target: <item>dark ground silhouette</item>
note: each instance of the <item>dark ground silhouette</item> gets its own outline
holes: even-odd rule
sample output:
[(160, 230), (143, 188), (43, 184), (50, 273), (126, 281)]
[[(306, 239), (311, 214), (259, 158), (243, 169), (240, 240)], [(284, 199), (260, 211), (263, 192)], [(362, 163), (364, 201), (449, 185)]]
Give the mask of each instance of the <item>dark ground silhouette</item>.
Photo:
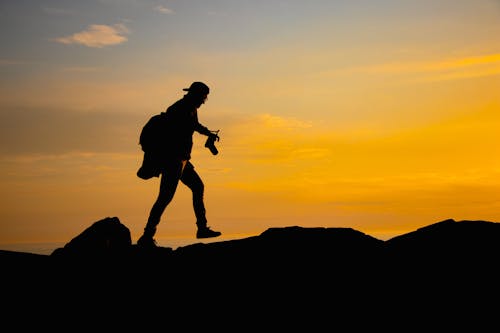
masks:
[[(484, 221), (461, 221), (447, 220), (383, 241), (350, 228), (306, 228), (295, 226), (268, 229), (259, 235), (242, 239), (209, 243), (198, 243), (173, 249), (167, 247), (145, 250), (132, 243), (128, 229), (117, 217), (108, 217), (94, 223), (80, 234), (50, 255), (0, 251), (4, 289), (15, 293), (7, 298), (7, 304), (16, 304), (26, 310), (27, 304), (39, 303), (38, 312), (46, 318), (51, 313), (81, 314), (82, 309), (92, 309), (87, 320), (110, 319), (104, 315), (110, 311), (123, 317), (116, 325), (128, 323), (128, 318), (150, 318), (149, 324), (166, 324), (192, 313), (196, 318), (187, 319), (186, 325), (213, 320), (225, 327), (231, 322), (247, 329), (262, 327), (266, 322), (276, 329), (296, 329), (301, 324), (308, 331), (339, 330), (349, 324), (349, 330), (428, 330), (473, 329), (477, 331), (495, 324), (498, 315), (500, 239), (500, 223)], [(43, 307), (50, 299), (50, 308)]]

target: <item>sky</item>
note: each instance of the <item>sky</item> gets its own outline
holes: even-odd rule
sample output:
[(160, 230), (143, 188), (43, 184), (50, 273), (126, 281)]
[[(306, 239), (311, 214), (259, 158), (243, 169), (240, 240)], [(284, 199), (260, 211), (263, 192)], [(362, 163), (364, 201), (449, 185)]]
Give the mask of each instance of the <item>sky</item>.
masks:
[[(117, 216), (129, 229), (134, 243), (141, 234), (158, 190), (159, 179), (142, 180), (135, 175), (143, 159), (138, 140), (144, 122), (183, 96), (183, 90), (196, 80), (210, 85), (210, 96), (198, 111), (200, 122), (212, 130), (220, 130), (219, 154), (214, 156), (203, 145), (206, 137), (195, 133), (192, 161), (204, 182), (208, 224), (223, 234), (213, 242), (255, 236), (269, 228), (291, 226), (352, 228), (380, 239), (387, 239), (446, 219), (500, 221), (500, 0), (308, 0), (216, 0), (151, 1), (147, 0), (1, 0), (0, 9), (0, 244), (67, 242), (99, 219)], [(201, 242), (195, 238), (195, 221), (189, 190), (182, 184), (163, 215), (156, 236), (159, 244), (172, 247)]]

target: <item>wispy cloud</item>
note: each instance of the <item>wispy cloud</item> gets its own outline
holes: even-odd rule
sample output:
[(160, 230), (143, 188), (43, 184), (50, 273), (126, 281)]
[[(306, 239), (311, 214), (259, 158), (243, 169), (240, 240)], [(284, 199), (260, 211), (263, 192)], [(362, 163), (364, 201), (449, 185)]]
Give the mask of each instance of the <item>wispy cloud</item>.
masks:
[(262, 114), (257, 116), (262, 124), (267, 127), (272, 128), (295, 129), (309, 128), (313, 126), (310, 122), (306, 122), (293, 118), (286, 118), (273, 115), (269, 114)]
[[(141, 115), (121, 111), (119, 118), (114, 111), (79, 111), (72, 109), (63, 109), (38, 107), (34, 108), (28, 107), (9, 107), (0, 110), (0, 155), (16, 155), (37, 154), (48, 155), (53, 154), (58, 155), (74, 151), (85, 152), (108, 153), (112, 152), (129, 153), (137, 152), (137, 126), (141, 121)], [(33, 134), (37, 140), (14, 140), (15, 136), (27, 138)]]
[(215, 11), (212, 10), (207, 12), (207, 14), (210, 16), (227, 16), (229, 15), (225, 12)]
[(154, 7), (154, 10), (161, 13), (166, 14), (173, 14), (174, 12), (173, 10), (162, 5), (158, 5)]
[(101, 48), (107, 46), (120, 44), (126, 42), (128, 37), (124, 36), (130, 32), (124, 24), (116, 24), (112, 26), (108, 25), (91, 24), (86, 30), (67, 36), (52, 39), (55, 41), (64, 44), (80, 44), (89, 47)]
[(65, 15), (72, 14), (75, 12), (72, 10), (63, 8), (49, 7), (43, 7), (42, 10), (49, 14), (56, 15)]
[(500, 54), (490, 54), (486, 55), (448, 59), (435, 61), (417, 62), (411, 62), (389, 63), (372, 66), (362, 67), (351, 69), (350, 72), (369, 74), (422, 74), (427, 75), (424, 80), (449, 80), (461, 78), (478, 77), (494, 75), (500, 74)]
[(479, 65), (498, 64), (500, 63), (500, 54), (490, 54), (492, 55), (475, 56), (471, 57), (450, 59), (430, 62), (418, 62), (396, 63), (390, 63), (360, 68), (357, 70), (367, 73), (399, 73), (422, 72), (432, 72), (455, 69), (470, 67)]
[(67, 72), (75, 72), (79, 73), (94, 72), (101, 71), (102, 69), (103, 68), (95, 67), (82, 67), (74, 66), (72, 67), (66, 67), (62, 68), (62, 71)]
[(6, 66), (19, 65), (27, 63), (23, 61), (14, 60), (10, 59), (1, 59), (0, 57), (0, 66)]

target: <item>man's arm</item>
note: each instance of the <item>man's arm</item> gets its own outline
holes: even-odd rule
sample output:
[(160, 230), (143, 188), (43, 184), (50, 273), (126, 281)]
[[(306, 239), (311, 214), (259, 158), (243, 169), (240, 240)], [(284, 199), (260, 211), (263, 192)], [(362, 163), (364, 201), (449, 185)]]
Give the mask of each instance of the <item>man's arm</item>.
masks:
[(209, 129), (198, 122), (196, 125), (195, 130), (196, 131), (203, 135), (209, 136), (213, 134), (212, 133)]

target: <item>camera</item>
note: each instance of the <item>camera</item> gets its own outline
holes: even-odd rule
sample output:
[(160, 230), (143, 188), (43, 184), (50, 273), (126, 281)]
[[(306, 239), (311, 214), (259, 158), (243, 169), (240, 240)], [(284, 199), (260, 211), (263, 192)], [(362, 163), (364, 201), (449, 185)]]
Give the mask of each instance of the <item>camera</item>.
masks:
[(218, 141), (219, 139), (219, 138), (218, 134), (219, 130), (215, 131), (211, 131), (212, 135), (209, 135), (205, 143), (205, 147), (208, 148), (213, 155), (217, 155), (218, 153), (218, 151), (215, 145), (215, 141)]

